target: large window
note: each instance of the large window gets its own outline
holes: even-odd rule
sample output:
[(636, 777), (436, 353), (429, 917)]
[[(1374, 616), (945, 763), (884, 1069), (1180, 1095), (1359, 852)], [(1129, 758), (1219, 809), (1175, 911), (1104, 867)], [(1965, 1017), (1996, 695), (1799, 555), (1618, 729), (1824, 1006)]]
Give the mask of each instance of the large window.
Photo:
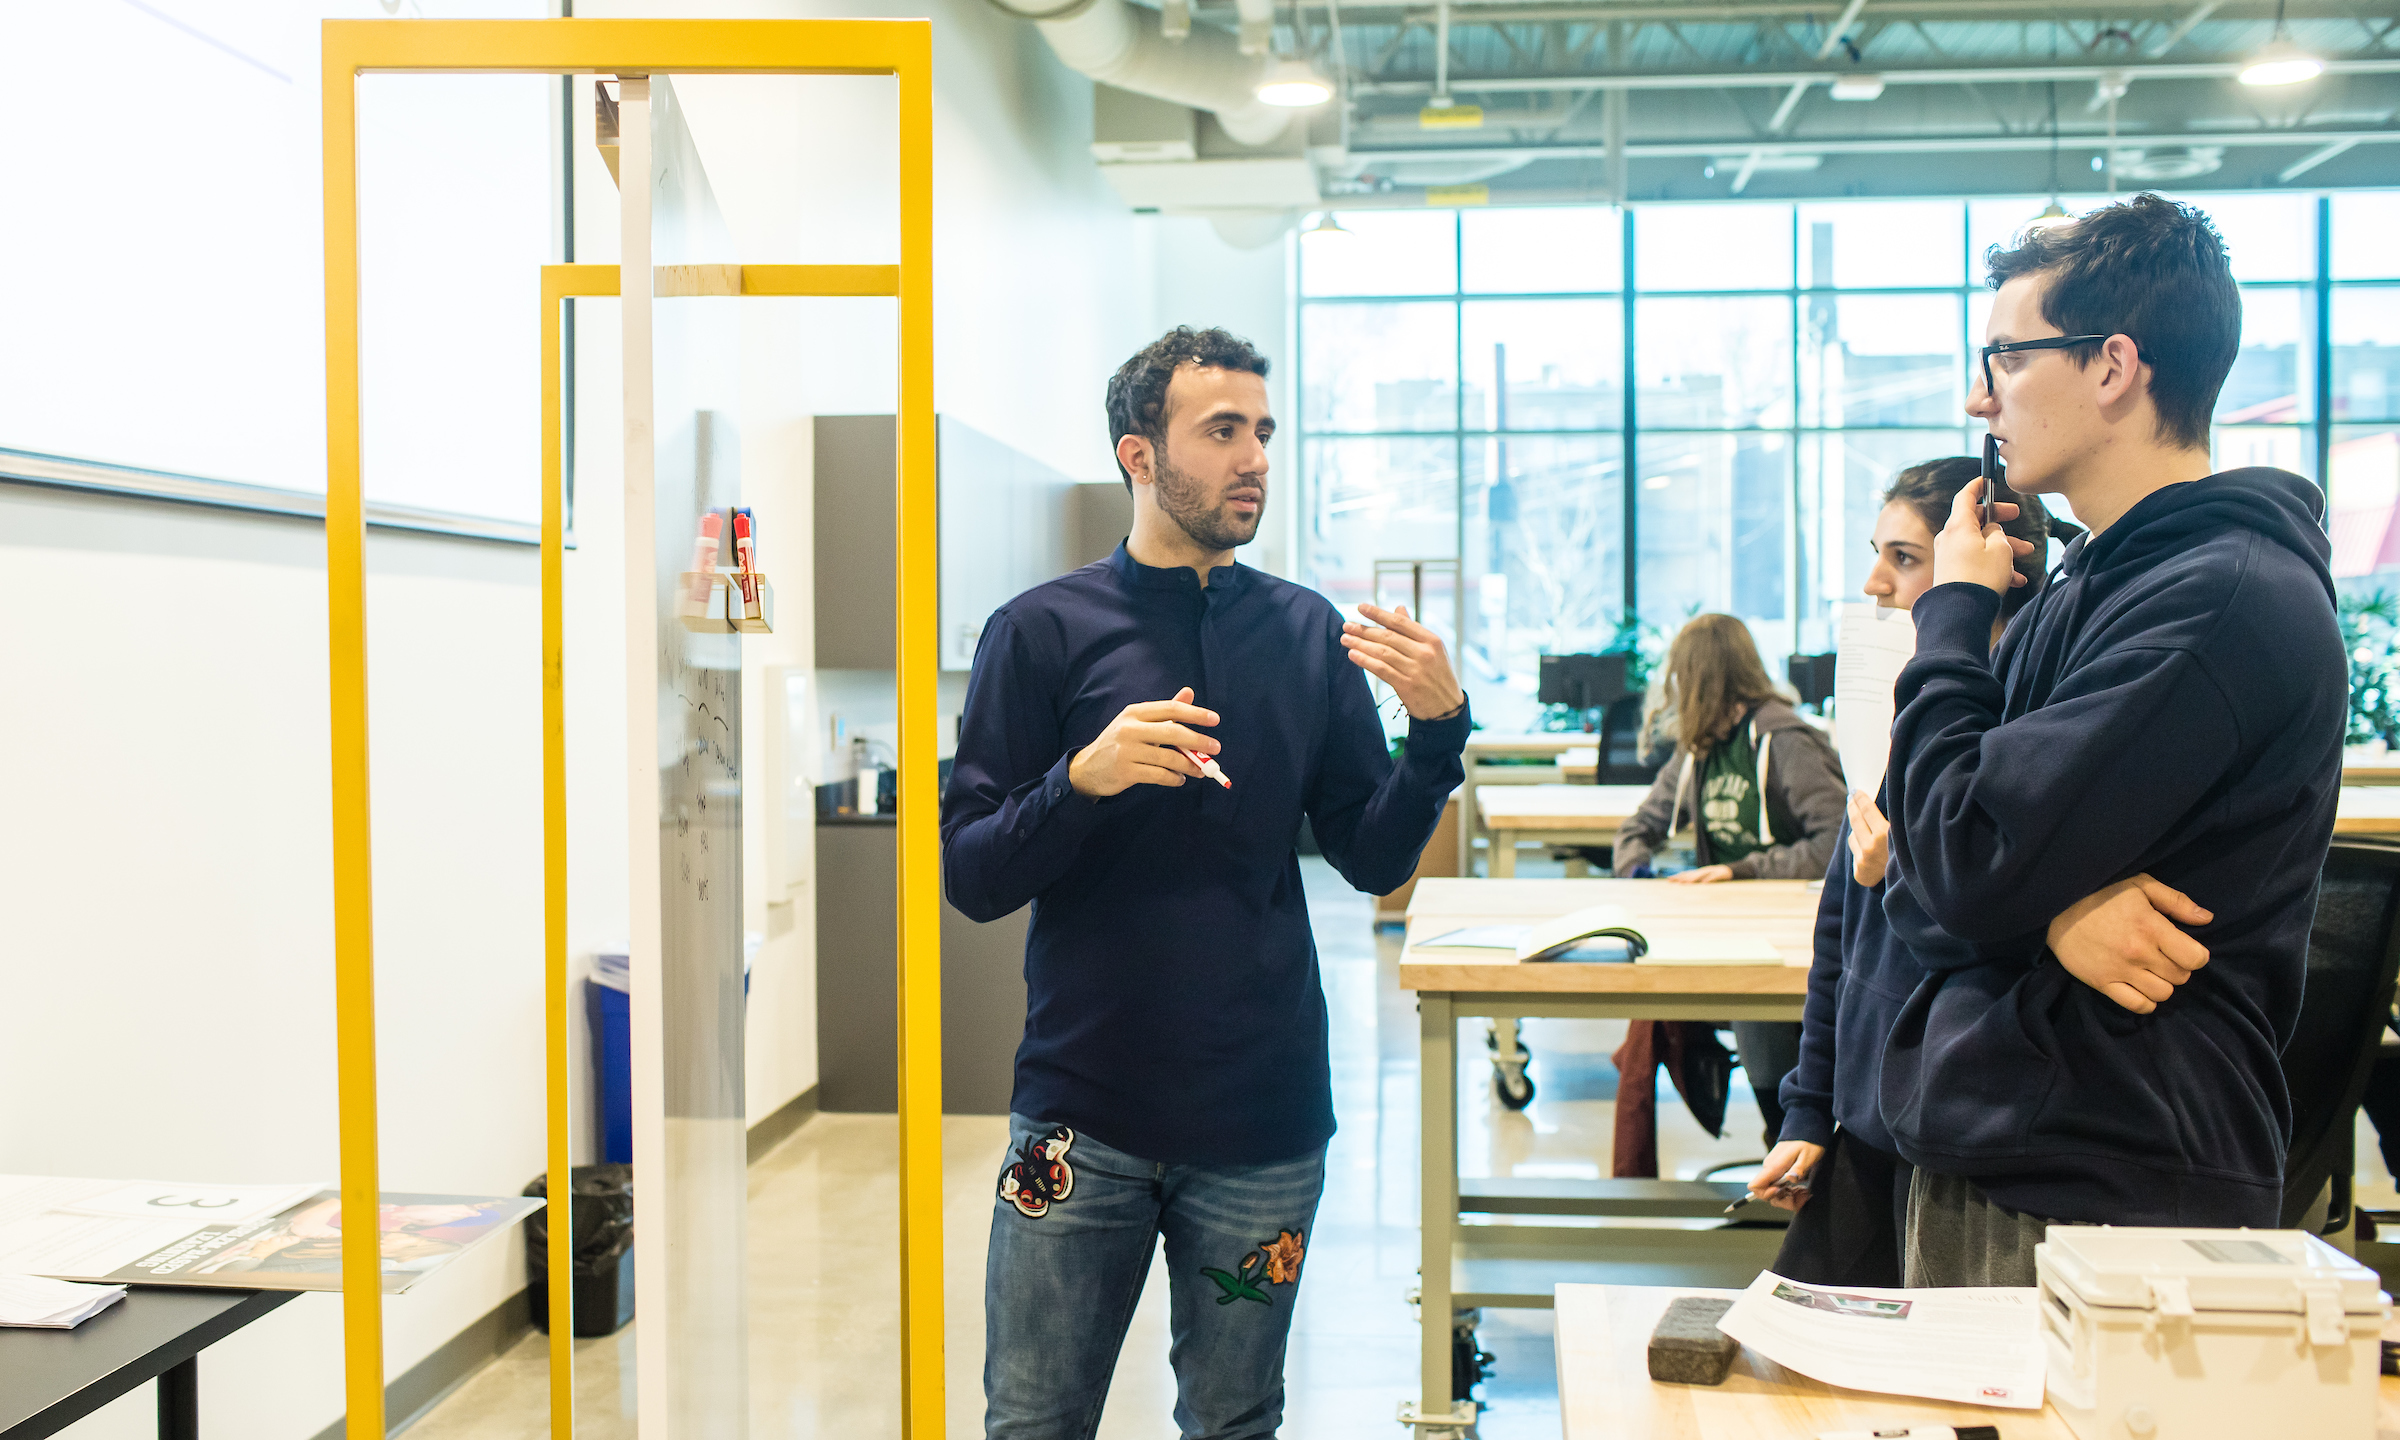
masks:
[[(1601, 648), (1630, 620), (1663, 634), (1702, 609), (1743, 617), (1768, 660), (1832, 648), (1831, 604), (1858, 596), (1881, 491), (1904, 465), (1981, 446), (1981, 428), (1962, 409), (1988, 306), (1980, 255), (2024, 226), (2041, 201), (1850, 202), (1341, 213), (1349, 234), (1301, 244), (1299, 335), (1306, 578), (1340, 605), (1373, 598), (1377, 562), (1452, 561), (1464, 584), (1427, 590), (1428, 621), (1452, 639), (1487, 723), (1507, 728), (1531, 722), (1539, 655)], [(2330, 484), (2339, 571), (2400, 573), (2400, 254), (2383, 239), (2400, 227), (2400, 192), (2338, 194), (2193, 196), (2224, 234), (2246, 305), (2242, 348), (2216, 413), (2218, 463), (2283, 465)]]

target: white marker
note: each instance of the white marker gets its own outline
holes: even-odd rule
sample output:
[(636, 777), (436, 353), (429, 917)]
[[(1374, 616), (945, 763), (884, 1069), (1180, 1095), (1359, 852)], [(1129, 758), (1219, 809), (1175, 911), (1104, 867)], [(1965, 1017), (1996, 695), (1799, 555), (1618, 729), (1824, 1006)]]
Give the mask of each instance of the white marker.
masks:
[(1226, 788), (1231, 788), (1231, 782), (1214, 759), (1189, 750), (1180, 750), (1198, 768), (1203, 776), (1214, 780)]

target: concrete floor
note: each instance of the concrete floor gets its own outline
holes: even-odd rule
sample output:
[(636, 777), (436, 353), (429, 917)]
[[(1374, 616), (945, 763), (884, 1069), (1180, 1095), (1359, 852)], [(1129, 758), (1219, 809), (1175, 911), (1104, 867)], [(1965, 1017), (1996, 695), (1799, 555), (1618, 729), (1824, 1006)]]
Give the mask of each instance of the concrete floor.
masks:
[[(1373, 929), (1369, 904), (1316, 859), (1303, 862), (1331, 1012), (1333, 1085), (1341, 1130), (1331, 1144), (1328, 1184), (1293, 1325), (1286, 1434), (1316, 1440), (1404, 1440), (1395, 1406), (1415, 1391), (1418, 1329), (1404, 1295), (1417, 1273), (1417, 1072), (1414, 1004), (1396, 988), (1398, 931)], [(750, 1238), (751, 1435), (762, 1440), (899, 1434), (895, 1123), (888, 1116), (820, 1114), (752, 1168)], [(1616, 1075), (1607, 1058), (1622, 1036), (1623, 1022), (1529, 1021), (1539, 1095), (1522, 1114), (1495, 1104), (1477, 1021), (1461, 1026), (1462, 1170), (1474, 1174), (1596, 1178), (1607, 1174)], [(1006, 1142), (1002, 1117), (954, 1117), (946, 1122), (949, 1436), (981, 1435), (982, 1273), (993, 1189)], [(1498, 1367), (1483, 1389), (1485, 1440), (1552, 1440), (1559, 1432), (1550, 1311), (1486, 1311), (1480, 1337)], [(534, 1335), (455, 1391), (409, 1430), (410, 1440), (545, 1440), (547, 1339)], [(1099, 1434), (1106, 1440), (1171, 1436), (1165, 1272), (1155, 1268), (1124, 1350)], [(633, 1351), (638, 1324), (617, 1336), (577, 1343), (577, 1436), (605, 1440), (631, 1435)], [(1758, 1111), (1737, 1070), (1726, 1138), (1710, 1140), (1668, 1089), (1659, 1105), (1661, 1169), (1675, 1176), (1762, 1153)]]

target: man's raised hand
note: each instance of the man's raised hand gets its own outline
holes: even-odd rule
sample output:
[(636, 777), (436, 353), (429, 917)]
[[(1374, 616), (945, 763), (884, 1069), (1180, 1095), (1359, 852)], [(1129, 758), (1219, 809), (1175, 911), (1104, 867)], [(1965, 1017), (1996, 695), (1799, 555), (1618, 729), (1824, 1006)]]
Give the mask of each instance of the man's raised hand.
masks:
[[(2033, 544), (2007, 535), (1998, 522), (1986, 528), (1981, 522), (1981, 497), (1986, 481), (1979, 478), (1962, 487), (1955, 497), (1951, 516), (1934, 541), (1934, 580), (1936, 585), (1962, 581), (1977, 583), (2004, 597), (2012, 587), (2029, 583), (2014, 567), (2015, 558), (2032, 553)], [(2020, 508), (2010, 501), (1994, 505), (1995, 522), (2015, 519)]]
[(1429, 720), (1443, 718), (1456, 712), (1465, 700), (1440, 637), (1411, 617), (1405, 606), (1390, 610), (1363, 603), (1358, 610), (1376, 624), (1344, 622), (1342, 641), (1351, 661), (1386, 683), (1397, 694), (1413, 719)]
[(1095, 799), (1117, 794), (1137, 784), (1179, 786), (1202, 773), (1182, 751), (1213, 755), (1221, 749), (1220, 741), (1188, 727), (1219, 724), (1217, 713), (1191, 704), (1195, 692), (1186, 686), (1172, 700), (1135, 703), (1124, 708), (1070, 764), (1069, 780), (1076, 793)]
[(2179, 926), (2207, 924), (2214, 916), (2176, 890), (2143, 873), (2100, 890), (2054, 918), (2047, 930), (2050, 948), (2070, 974), (2124, 1008), (2139, 1014), (2151, 1013), (2210, 959), (2207, 949)]

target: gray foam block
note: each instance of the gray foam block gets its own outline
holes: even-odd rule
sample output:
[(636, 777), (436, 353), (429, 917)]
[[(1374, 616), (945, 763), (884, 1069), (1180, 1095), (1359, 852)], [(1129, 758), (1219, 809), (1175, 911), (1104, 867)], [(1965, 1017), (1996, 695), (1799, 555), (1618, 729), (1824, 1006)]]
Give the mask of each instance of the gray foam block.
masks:
[(1724, 1298), (1684, 1296), (1673, 1299), (1650, 1338), (1647, 1350), (1648, 1371), (1653, 1381), (1711, 1385), (1723, 1383), (1740, 1346), (1718, 1329), (1718, 1322), (1735, 1302)]

